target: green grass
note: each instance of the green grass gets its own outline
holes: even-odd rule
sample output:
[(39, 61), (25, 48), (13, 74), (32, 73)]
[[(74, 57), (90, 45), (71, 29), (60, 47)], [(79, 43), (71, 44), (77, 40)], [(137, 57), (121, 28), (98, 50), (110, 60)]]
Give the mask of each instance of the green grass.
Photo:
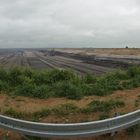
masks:
[(119, 70), (99, 76), (97, 76), (93, 74), (88, 74), (82, 77), (71, 71), (63, 70), (45, 70), (39, 71), (27, 68), (15, 68), (8, 70), (0, 69), (0, 91), (8, 94), (14, 96), (24, 96), (45, 99), (51, 97), (65, 97), (71, 99), (80, 99), (85, 96), (92, 95), (103, 96), (108, 95), (113, 93), (113, 91), (120, 90), (129, 89), (134, 88), (140, 86), (140, 67), (136, 66), (134, 66), (129, 68), (129, 69), (125, 71)]
[(38, 121), (39, 119), (40, 118), (45, 117), (49, 115), (50, 115), (51, 111), (50, 109), (46, 108), (35, 112), (32, 114), (33, 118), (34, 121)]
[(51, 110), (53, 115), (57, 116), (61, 116), (59, 117), (71, 114), (74, 114), (79, 112), (79, 108), (75, 105), (71, 103), (65, 103), (67, 104), (63, 104), (59, 106), (54, 108)]
[(100, 112), (104, 112), (107, 113), (111, 111), (113, 109), (125, 106), (124, 102), (120, 100), (116, 100), (118, 99), (114, 100), (110, 100), (106, 101), (93, 100), (90, 104), (89, 102), (88, 107), (81, 109), (81, 112), (84, 113)]
[(15, 118), (21, 118), (19, 119), (24, 118), (25, 114), (22, 112), (16, 111), (16, 110), (12, 108), (8, 108), (10, 109), (5, 110), (4, 114), (7, 115), (11, 116)]
[(123, 101), (119, 100), (111, 100), (105, 101), (93, 100), (93, 101), (86, 106), (87, 107), (81, 108), (76, 105), (77, 104), (71, 103), (67, 103), (52, 107), (53, 108), (43, 107), (43, 108), (39, 110), (34, 112), (30, 112), (26, 113), (26, 112), (17, 111), (17, 110), (13, 108), (9, 108), (4, 111), (3, 114), (10, 116), (15, 118), (24, 119), (35, 121), (39, 121), (41, 118), (51, 116), (60, 117), (64, 117), (70, 115), (85, 114), (89, 114), (99, 112), (101, 113), (99, 117), (99, 119), (104, 119), (109, 117), (109, 114), (108, 114), (112, 109), (122, 107), (125, 105)]

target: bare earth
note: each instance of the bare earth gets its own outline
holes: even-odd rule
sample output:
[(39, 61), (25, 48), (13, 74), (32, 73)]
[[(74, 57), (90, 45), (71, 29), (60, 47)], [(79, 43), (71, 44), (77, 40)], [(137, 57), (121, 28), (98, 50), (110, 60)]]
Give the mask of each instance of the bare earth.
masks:
[(98, 47), (98, 49), (94, 48), (96, 49), (92, 48), (63, 48), (61, 49), (56, 49), (56, 50), (65, 52), (74, 53), (84, 54), (93, 55), (129, 55), (133, 56), (132, 55), (136, 56), (140, 56), (140, 48), (127, 48), (129, 49), (123, 48), (103, 48), (99, 49)]
[[(125, 102), (125, 106), (111, 111), (110, 117), (114, 116), (114, 112), (127, 113), (135, 110), (140, 109), (140, 103), (136, 108), (135, 102), (140, 94), (140, 87), (131, 90), (119, 91), (114, 92), (112, 95), (103, 97), (91, 96), (85, 97), (79, 101), (69, 100), (65, 98), (52, 98), (45, 100), (21, 97), (12, 98), (0, 92), (0, 109), (1, 115), (6, 109), (10, 108), (27, 113), (32, 113), (40, 110), (44, 108), (49, 108), (56, 107), (59, 105), (67, 103), (72, 103), (80, 107), (84, 107), (88, 104), (93, 100), (105, 100), (114, 99), (118, 98), (123, 100)], [(79, 73), (85, 73), (89, 72), (90, 73), (94, 71), (96, 73), (103, 73), (112, 69), (110, 67), (100, 66), (92, 64), (88, 64), (79, 60), (62, 56), (56, 56), (52, 57), (46, 55), (46, 52), (42, 52), (31, 50), (29, 51), (23, 51), (16, 53), (11, 52), (9, 53), (4, 53), (0, 52), (0, 66), (7, 68), (11, 68), (15, 66), (22, 66), (40, 69), (46, 68), (49, 69), (57, 68), (61, 69), (65, 69), (69, 68), (74, 70)], [(88, 55), (107, 56), (124, 57), (140, 58), (140, 49), (135, 48), (129, 49), (102, 49), (93, 49), (89, 48), (83, 49), (73, 49), (54, 49), (58, 51), (75, 54)], [(61, 122), (62, 123), (70, 122), (74, 122), (91, 121), (99, 119), (99, 113), (93, 113), (89, 115), (82, 114), (76, 115), (71, 114), (65, 117), (51, 116), (40, 118), (40, 122), (52, 122), (56, 123)], [(139, 140), (140, 136), (128, 136), (125, 131), (121, 131), (112, 137), (108, 136), (109, 135), (95, 137), (85, 138), (73, 138), (68, 140)], [(21, 135), (16, 134), (5, 130), (0, 130), (0, 140), (3, 140), (7, 134), (8, 140), (21, 140)], [(65, 140), (63, 139), (49, 139), (52, 140)]]
[[(38, 111), (42, 110), (40, 109), (49, 108), (58, 107), (58, 106), (66, 103), (70, 103), (74, 104), (80, 108), (83, 108), (87, 106), (91, 101), (96, 100), (104, 100), (117, 99), (121, 99), (124, 101), (125, 105), (125, 106), (112, 111), (109, 116), (113, 116), (114, 114), (114, 112), (126, 113), (134, 111), (140, 108), (140, 102), (139, 104), (136, 108), (135, 103), (135, 102), (138, 98), (139, 95), (140, 97), (140, 87), (130, 90), (118, 91), (114, 92), (114, 94), (107, 96), (102, 97), (96, 96), (89, 96), (83, 98), (83, 99), (76, 101), (78, 100), (71, 100), (64, 98), (58, 98), (40, 99), (36, 99), (25, 97), (18, 97), (12, 98), (4, 94), (0, 94), (0, 105), (1, 113), (3, 113), (5, 109), (12, 108), (21, 112), (21, 111), (28, 114), (31, 113)], [(90, 121), (94, 120), (98, 120), (99, 115), (98, 113), (94, 113), (91, 115), (80, 115), (78, 114), (77, 116), (72, 114), (61, 118), (57, 116), (49, 116), (40, 120), (40, 121), (45, 122), (58, 123), (73, 122)]]
[[(24, 97), (17, 97), (13, 99), (8, 96), (4, 94), (0, 94), (0, 102), (1, 114), (4, 110), (5, 109), (11, 107), (17, 110), (29, 113), (34, 112), (46, 107), (49, 108), (53, 107), (66, 103), (73, 103), (79, 107), (84, 107), (93, 100), (106, 100), (120, 98), (125, 102), (125, 106), (121, 108), (111, 111), (110, 116), (112, 116), (114, 115), (114, 111), (116, 112), (127, 113), (135, 110), (140, 109), (140, 102), (139, 104), (136, 108), (135, 104), (135, 100), (137, 100), (139, 95), (140, 95), (140, 87), (131, 90), (119, 91), (114, 92), (112, 95), (103, 97), (93, 96), (89, 96), (82, 99), (78, 101), (73, 100), (69, 100), (65, 98), (51, 98), (46, 100), (42, 99), (36, 99)], [(91, 115), (72, 115), (72, 114), (65, 117), (51, 116), (46, 117), (41, 119), (40, 121), (43, 122), (64, 122), (80, 122), (85, 120), (90, 121), (99, 119), (98, 118), (98, 113), (94, 113)], [(118, 132), (115, 136), (111, 137), (108, 135), (95, 137), (85, 138), (75, 138), (74, 140), (120, 140), (137, 140), (139, 139), (139, 135), (137, 136), (128, 136), (125, 131)], [(10, 139), (11, 140), (21, 140), (21, 136), (12, 132), (7, 131), (5, 130), (1, 130), (0, 133), (0, 137), (6, 136), (7, 134)], [(49, 139), (52, 140), (63, 140), (61, 139)], [(68, 140), (72, 140), (74, 139), (70, 139)]]

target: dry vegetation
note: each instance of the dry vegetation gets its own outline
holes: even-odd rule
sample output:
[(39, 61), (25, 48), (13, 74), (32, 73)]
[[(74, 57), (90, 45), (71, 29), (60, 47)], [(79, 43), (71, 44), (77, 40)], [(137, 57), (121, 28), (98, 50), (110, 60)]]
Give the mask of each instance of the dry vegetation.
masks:
[[(115, 101), (124, 101), (120, 105), (115, 108), (113, 107), (110, 112), (109, 110), (109, 115), (106, 117), (112, 117), (114, 116), (114, 112), (117, 112), (121, 114), (127, 113), (138, 109), (140, 108), (140, 88), (136, 88), (131, 90), (117, 91), (112, 94), (113, 95), (101, 97), (97, 96), (89, 96), (85, 97), (80, 100), (71, 100), (64, 98), (59, 98), (41, 99), (37, 99), (25, 97), (20, 97), (22, 96), (12, 98), (7, 95), (3, 94), (0, 95), (0, 103), (1, 113), (5, 113), (8, 115), (10, 115), (21, 118), (24, 117), (27, 119), (32, 119), (32, 116), (35, 115), (35, 117), (39, 117), (40, 118), (35, 118), (43, 122), (56, 122), (54, 123), (62, 122), (60, 123), (69, 122), (80, 122), (96, 120), (101, 119), (100, 117), (104, 115), (106, 115), (102, 108), (104, 109), (104, 107), (101, 108), (101, 112), (99, 108), (97, 109), (100, 111), (92, 110), (84, 110), (83, 109), (81, 113), (74, 112), (80, 108), (85, 109), (91, 102), (96, 101), (104, 101), (109, 103), (110, 100)], [(52, 114), (51, 115), (49, 110), (48, 112), (48, 108), (53, 110)]]
[[(64, 70), (38, 71), (30, 69), (24, 69), (16, 68), (8, 70), (0, 69), (0, 110), (1, 114), (3, 114), (14, 117), (34, 121), (60, 123), (80, 122), (91, 121), (113, 117), (115, 112), (117, 112), (121, 115), (135, 110), (140, 109), (140, 69), (138, 66), (134, 66), (125, 71), (120, 70), (99, 76), (93, 74), (89, 74), (82, 76), (80, 76), (70, 71)], [(8, 137), (6, 138), (21, 140), (21, 136), (10, 133), (6, 136), (7, 131), (0, 131), (1, 138)], [(130, 138), (132, 137), (128, 137), (126, 132), (124, 133), (118, 133), (116, 138)], [(103, 139), (110, 139), (107, 135), (105, 136), (89, 138), (94, 140)], [(133, 132), (134, 133), (136, 129), (130, 129), (128, 132)], [(41, 139), (35, 138), (30, 138), (33, 140), (35, 139), (39, 140)], [(140, 136), (136, 136), (136, 139)]]
[(70, 48), (65, 48), (61, 49), (56, 49), (59, 51), (73, 53), (85, 54), (92, 55), (120, 55), (125, 56), (123, 55), (139, 56), (140, 54), (140, 49), (138, 48), (103, 48), (99, 49), (98, 47), (98, 49), (90, 48), (81, 48), (83, 49), (79, 48), (72, 48), (74, 49)]

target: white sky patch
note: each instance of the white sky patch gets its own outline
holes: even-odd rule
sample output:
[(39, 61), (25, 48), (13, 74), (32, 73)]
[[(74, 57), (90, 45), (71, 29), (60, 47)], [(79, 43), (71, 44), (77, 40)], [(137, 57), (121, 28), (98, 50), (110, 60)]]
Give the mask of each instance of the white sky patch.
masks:
[(127, 45), (131, 47), (140, 47), (140, 38), (139, 40), (140, 32), (140, 0), (23, 0), (0, 0), (0, 47), (64, 47), (124, 47)]

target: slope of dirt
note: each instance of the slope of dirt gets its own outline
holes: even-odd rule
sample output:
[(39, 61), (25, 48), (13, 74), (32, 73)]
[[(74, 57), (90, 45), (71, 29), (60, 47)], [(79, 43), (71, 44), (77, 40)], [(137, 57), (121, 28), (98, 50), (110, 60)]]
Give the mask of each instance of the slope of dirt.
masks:
[(64, 48), (60, 49), (54, 49), (56, 50), (64, 52), (73, 53), (85, 54), (92, 55), (132, 55), (130, 56), (134, 55), (139, 56), (140, 54), (140, 49), (138, 48), (127, 48), (129, 49), (123, 48), (97, 48), (99, 49), (95, 48)]
[[(0, 94), (0, 109), (1, 113), (10, 108), (12, 108), (18, 111), (30, 114), (31, 113), (39, 111), (45, 108), (54, 108), (60, 105), (68, 103), (71, 103), (79, 107), (79, 108), (83, 108), (87, 106), (91, 101), (96, 100), (102, 100), (106, 101), (112, 99), (120, 99), (124, 101), (125, 105), (124, 107), (118, 108), (115, 109), (110, 112), (110, 116), (114, 116), (114, 112), (125, 113), (127, 113), (136, 110), (140, 108), (140, 103), (137, 104), (139, 105), (134, 105), (136, 104), (136, 100), (138, 100), (140, 95), (140, 87), (130, 90), (118, 91), (114, 92), (114, 94), (107, 96), (100, 97), (98, 96), (89, 96), (85, 97), (80, 100), (71, 100), (64, 98), (57, 98), (41, 99), (37, 99), (25, 97), (16, 97), (12, 98), (9, 96), (5, 94)], [(97, 120), (99, 115), (98, 113), (93, 113), (88, 115), (86, 114), (82, 114), (81, 113), (80, 118), (78, 114), (76, 115), (70, 114), (65, 117), (66, 116), (62, 117), (54, 116), (51, 115), (41, 119), (40, 121), (47, 122), (62, 122), (60, 123), (67, 122), (75, 122), (88, 121)]]
[[(79, 107), (84, 107), (93, 100), (100, 100), (119, 99), (117, 98), (124, 100), (125, 104), (126, 104), (123, 108), (119, 108), (115, 110), (114, 109), (111, 113), (112, 117), (114, 114), (114, 112), (120, 112), (127, 113), (135, 110), (140, 109), (140, 104), (137, 106), (135, 106), (135, 102), (140, 94), (140, 87), (131, 90), (117, 91), (113, 94), (109, 96), (100, 97), (96, 96), (89, 96), (77, 101), (73, 100), (69, 100), (65, 98), (51, 98), (46, 100), (42, 99), (36, 99), (24, 97), (18, 97), (12, 98), (6, 95), (1, 93), (0, 96), (0, 109), (1, 113), (6, 109), (10, 107), (11, 107), (17, 110), (30, 113), (33, 112), (37, 111), (45, 107), (49, 108), (60, 105), (60, 104), (69, 103), (73, 103), (77, 105)], [(132, 136), (128, 136), (126, 132), (127, 131), (122, 131), (112, 136), (114, 137), (110, 137), (110, 135), (106, 135), (93, 137), (85, 138), (79, 138), (65, 139), (68, 140), (139, 140), (140, 136), (138, 135)], [(85, 115), (76, 116), (70, 115), (65, 118), (66, 117), (63, 118), (52, 116), (47, 117), (40, 121), (47, 122), (66, 122), (66, 120), (72, 122), (78, 122), (83, 120), (87, 120), (88, 121), (97, 119), (99, 114), (97, 113), (89, 116)], [(16, 133), (1, 129), (0, 130), (0, 140), (6, 139), (7, 138), (9, 140), (22, 140), (22, 136)], [(48, 140), (66, 140), (64, 139), (57, 139), (52, 138)]]

